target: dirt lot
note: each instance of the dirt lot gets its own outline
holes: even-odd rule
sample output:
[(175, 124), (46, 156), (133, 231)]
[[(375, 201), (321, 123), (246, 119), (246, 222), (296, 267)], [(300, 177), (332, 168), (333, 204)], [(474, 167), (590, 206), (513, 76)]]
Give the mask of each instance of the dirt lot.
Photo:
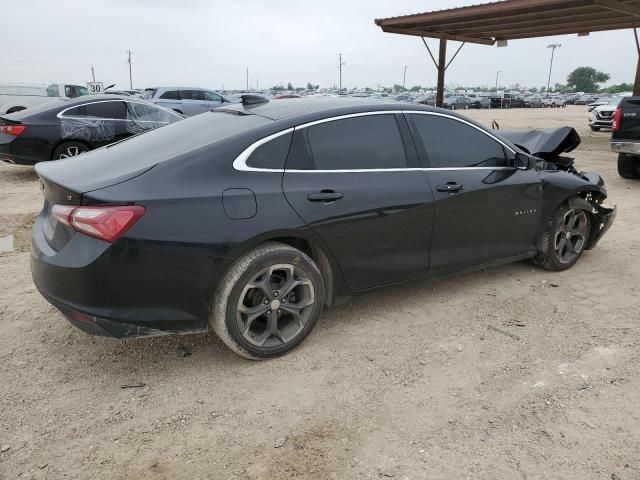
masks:
[[(607, 150), (608, 133), (589, 133), (585, 106), (554, 110), (471, 111), (468, 115), (488, 124), (495, 118), (504, 129), (571, 125), (579, 129), (584, 142), (576, 153), (578, 168), (602, 172), (608, 184), (611, 202), (619, 206), (617, 222), (595, 251), (588, 252), (571, 271), (552, 274), (524, 262), (437, 282), (423, 282), (372, 292), (323, 315), (314, 333), (295, 352), (277, 360), (259, 363), (246, 361), (229, 352), (218, 340), (204, 335), (121, 341), (89, 337), (71, 326), (35, 292), (29, 273), (29, 228), (42, 200), (32, 168), (0, 165), (0, 237), (13, 233), (16, 250), (0, 256), (0, 478), (167, 479), (393, 478), (402, 479), (640, 479), (640, 183), (619, 178), (614, 155)], [(120, 388), (126, 384), (145, 384), (137, 388)], [(514, 336), (490, 330), (490, 325)]]

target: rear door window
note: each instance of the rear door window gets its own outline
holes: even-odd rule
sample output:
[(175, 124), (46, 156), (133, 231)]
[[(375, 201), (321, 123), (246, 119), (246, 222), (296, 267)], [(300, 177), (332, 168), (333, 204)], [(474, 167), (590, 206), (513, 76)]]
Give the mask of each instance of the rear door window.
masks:
[(179, 92), (176, 90), (170, 90), (172, 91), (167, 91), (163, 93), (162, 94), (159, 98), (161, 99), (170, 100), (179, 100), (180, 98)]
[(431, 168), (494, 167), (505, 167), (510, 166), (503, 147), (500, 143), (485, 133), (471, 126), (457, 120), (435, 115), (409, 114), (408, 117), (424, 147)]
[(73, 108), (66, 111), (63, 116), (68, 117), (78, 117), (97, 118), (108, 119), (125, 120), (127, 111), (125, 102), (121, 101), (105, 101), (85, 104)]
[(199, 90), (181, 90), (180, 92), (180, 96), (181, 100), (192, 100), (203, 101), (205, 100), (205, 96), (203, 91)]
[(301, 135), (296, 135), (291, 151), (290, 160), (287, 164), (287, 169), (344, 170), (359, 170), (407, 168), (407, 158), (395, 115), (391, 114), (380, 114), (355, 117), (321, 123), (301, 130)]

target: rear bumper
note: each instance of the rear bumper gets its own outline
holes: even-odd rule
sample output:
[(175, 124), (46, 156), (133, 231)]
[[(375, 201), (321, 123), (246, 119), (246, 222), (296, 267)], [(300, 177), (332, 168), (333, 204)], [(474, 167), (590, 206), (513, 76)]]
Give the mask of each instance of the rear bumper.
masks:
[(209, 311), (213, 293), (228, 260), (190, 254), (181, 255), (154, 248), (136, 247), (107, 243), (77, 233), (62, 250), (55, 252), (46, 242), (42, 228), (42, 216), (39, 216), (33, 229), (31, 255), (31, 271), (35, 286), (48, 301), (62, 312), (71, 323), (88, 333), (119, 338), (203, 332), (207, 331)]
[(43, 159), (35, 157), (24, 153), (30, 153), (25, 151), (15, 139), (8, 141), (5, 140), (8, 135), (1, 135), (5, 138), (0, 140), (0, 161), (4, 161), (6, 163), (24, 165), (34, 165)]
[(613, 152), (620, 153), (635, 155), (640, 155), (640, 142), (624, 141), (610, 141), (610, 147)]

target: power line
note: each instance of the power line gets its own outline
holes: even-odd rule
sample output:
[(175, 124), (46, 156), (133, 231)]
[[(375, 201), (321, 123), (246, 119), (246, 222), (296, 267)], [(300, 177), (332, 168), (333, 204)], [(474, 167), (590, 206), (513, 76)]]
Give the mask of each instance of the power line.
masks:
[(339, 94), (343, 93), (342, 92), (342, 67), (346, 64), (342, 62), (342, 55), (340, 52), (339, 55)]

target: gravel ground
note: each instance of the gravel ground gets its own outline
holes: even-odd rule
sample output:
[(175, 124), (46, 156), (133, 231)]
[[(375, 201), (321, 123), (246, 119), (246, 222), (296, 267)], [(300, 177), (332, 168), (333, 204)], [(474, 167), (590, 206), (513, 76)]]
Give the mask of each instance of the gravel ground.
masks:
[(70, 326), (34, 289), (29, 272), (29, 229), (42, 201), (33, 169), (0, 165), (0, 236), (14, 235), (15, 251), (0, 256), (0, 478), (229, 479), (333, 478), (338, 479), (640, 479), (640, 295), (640, 183), (618, 177), (615, 156), (607, 150), (608, 133), (588, 132), (586, 107), (561, 109), (469, 111), (469, 116), (489, 125), (495, 118), (503, 129), (571, 125), (578, 129), (584, 141), (576, 153), (578, 168), (600, 172), (608, 183), (611, 203), (619, 206), (617, 222), (600, 244), (569, 271), (552, 274), (523, 262), (435, 282), (421, 282), (371, 292), (324, 314), (313, 334), (294, 352), (282, 358), (260, 363), (246, 361), (228, 351), (217, 339), (204, 335), (120, 341), (90, 337)]

